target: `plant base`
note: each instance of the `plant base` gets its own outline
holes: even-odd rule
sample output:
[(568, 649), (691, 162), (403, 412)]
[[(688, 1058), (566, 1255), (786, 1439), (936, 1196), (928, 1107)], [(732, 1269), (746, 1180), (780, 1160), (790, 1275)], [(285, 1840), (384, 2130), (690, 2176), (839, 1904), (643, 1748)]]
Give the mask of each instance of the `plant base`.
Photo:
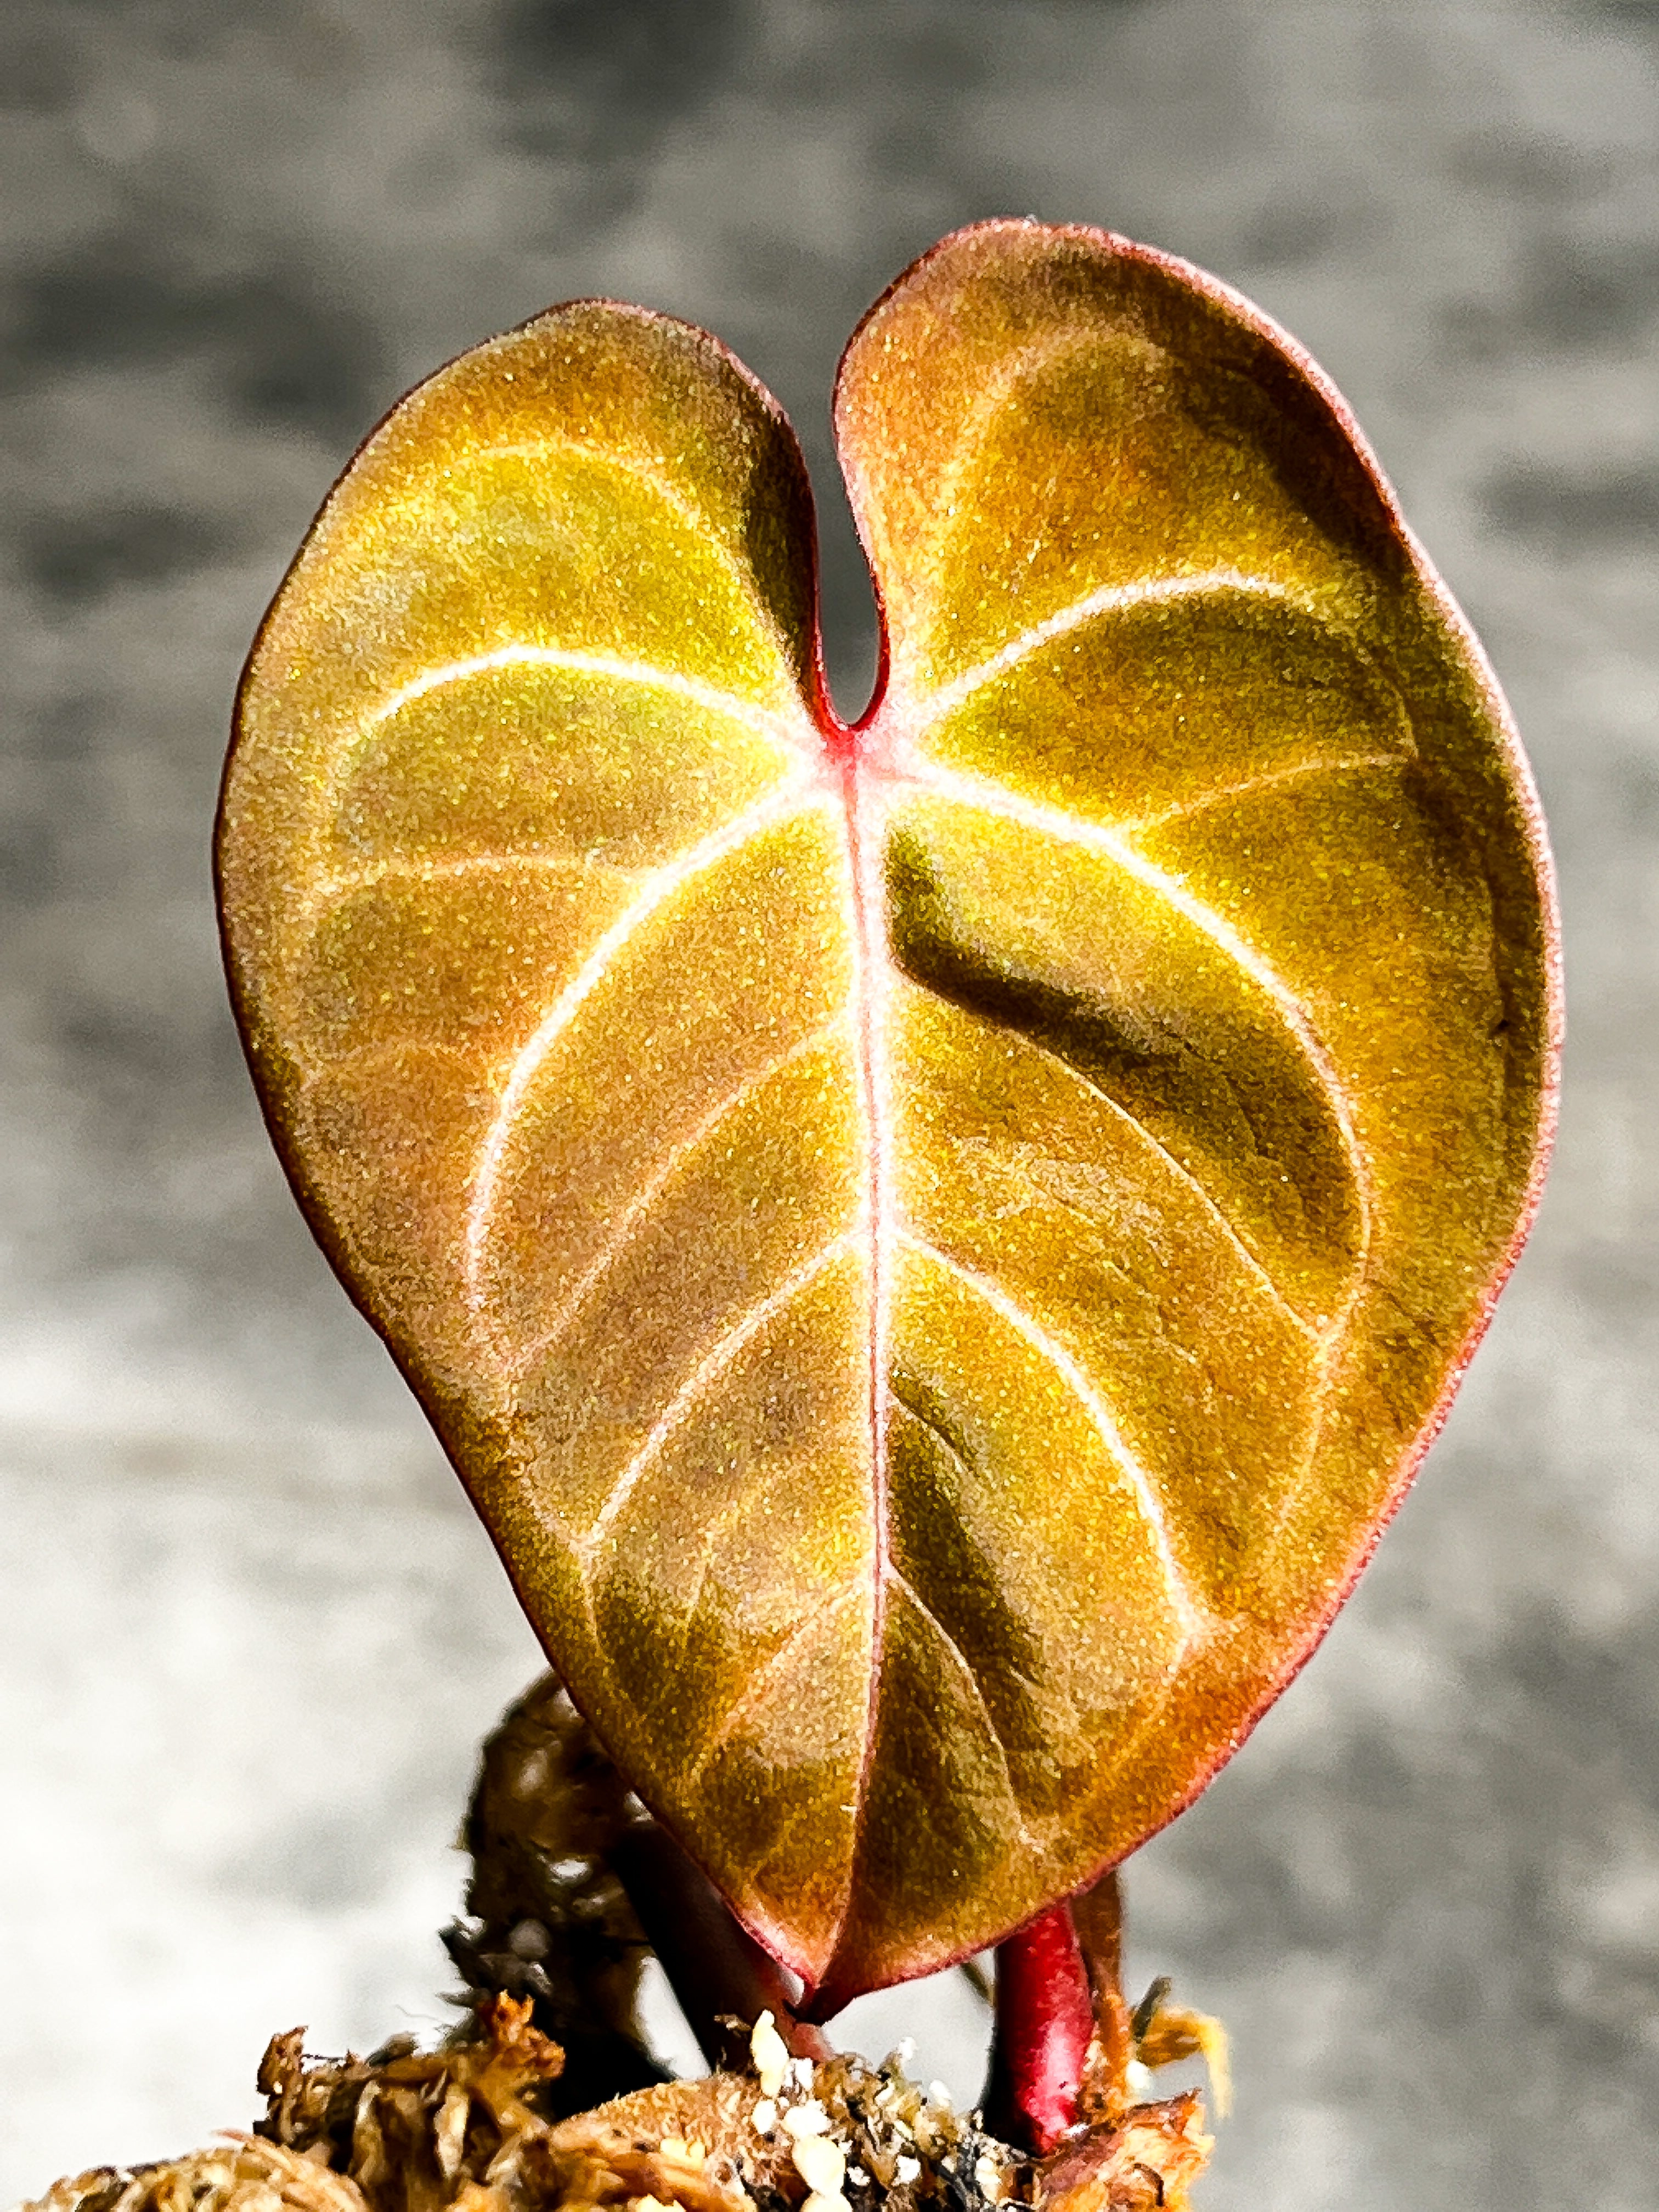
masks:
[(729, 2063), (697, 2081), (665, 2080), (639, 2034), (634, 2007), (646, 1943), (611, 1861), (621, 1824), (633, 1818), (625, 1790), (550, 1678), (515, 1705), (486, 1745), (465, 1836), (474, 1859), (466, 1915), (444, 1938), (467, 1984), (465, 2019), (440, 2049), (424, 2053), (400, 2037), (365, 2059), (306, 2057), (300, 2029), (273, 2038), (258, 2072), (267, 2109), (252, 2130), (173, 2161), (127, 2170), (101, 2167), (62, 2181), (22, 2212), (984, 2212), (1018, 2203), (1054, 2212), (1181, 2212), (1211, 2148), (1196, 2094), (1129, 2106), (1072, 2135), (1046, 2160), (1027, 2159), (908, 2080), (896, 2058), (874, 2067), (851, 2055), (819, 2056), (821, 2038), (792, 2054), (771, 2027), (705, 2005)]

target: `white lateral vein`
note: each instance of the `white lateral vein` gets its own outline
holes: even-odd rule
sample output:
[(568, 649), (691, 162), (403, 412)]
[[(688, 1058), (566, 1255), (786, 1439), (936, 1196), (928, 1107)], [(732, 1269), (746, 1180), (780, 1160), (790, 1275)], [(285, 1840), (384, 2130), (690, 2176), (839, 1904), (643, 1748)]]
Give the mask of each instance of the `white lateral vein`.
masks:
[(516, 854), (495, 850), (446, 857), (392, 856), (330, 874), (317, 880), (294, 911), (294, 927), (301, 928), (311, 913), (334, 900), (374, 888), (384, 882), (434, 883), (464, 880), (471, 876), (508, 875), (522, 871), (589, 880), (605, 878), (619, 886), (639, 880), (640, 871), (596, 861), (574, 851), (562, 853), (532, 851)]
[(764, 1701), (774, 1674), (814, 1632), (821, 1632), (827, 1620), (855, 1601), (860, 1594), (857, 1589), (845, 1590), (808, 1613), (793, 1626), (752, 1675), (746, 1687), (726, 1710), (683, 1778), (682, 1786), (688, 1794), (697, 1785), (707, 1767), (752, 1711)]
[(662, 905), (696, 876), (716, 866), (753, 837), (784, 819), (810, 792), (816, 779), (805, 769), (787, 779), (666, 867), (650, 874), (636, 896), (605, 931), (515, 1060), (479, 1154), (467, 1217), (464, 1277), (469, 1304), (477, 1314), (484, 1304), (483, 1273), (490, 1218), (506, 1152), (525, 1096), (552, 1048), (608, 972), (618, 951)]
[(755, 574), (711, 532), (708, 518), (690, 503), (659, 470), (615, 451), (600, 451), (579, 438), (548, 434), (534, 441), (499, 444), (483, 449), (477, 459), (520, 458), (544, 459), (550, 451), (563, 453), (591, 465), (597, 464), (647, 485), (683, 525), (690, 536), (698, 539), (727, 575), (787, 669), (793, 661), (790, 645), (760, 596)]
[[(1246, 1245), (1211, 1193), (1188, 1167), (1178, 1158), (1140, 1119), (1066, 1057), (1028, 1032), (1010, 1025), (1010, 1033), (1018, 1037), (1023, 1044), (1050, 1061), (1132, 1128), (1159, 1157), (1200, 1203), (1214, 1225), (1229, 1242), (1236, 1255), (1289, 1322), (1313, 1343), (1322, 1341), (1322, 1331), (1293, 1307), (1258, 1257)], [(963, 1009), (981, 1020), (989, 1019), (971, 1007)]]
[(629, 684), (672, 694), (803, 751), (802, 738), (810, 738), (815, 749), (819, 743), (803, 710), (799, 718), (781, 714), (702, 680), (649, 663), (574, 648), (513, 643), (427, 670), (397, 690), (362, 718), (358, 731), (365, 737), (406, 706), (435, 690), (482, 674), (514, 666), (550, 667)]
[(1399, 751), (1376, 751), (1360, 755), (1335, 756), (1301, 762), (1206, 790), (1192, 799), (1121, 820), (1120, 826), (1126, 834), (1158, 829), (1166, 823), (1298, 781), (1328, 774), (1403, 768), (1419, 757), (1414, 744)]
[(927, 728), (956, 710), (984, 685), (993, 682), (1048, 643), (1102, 615), (1225, 593), (1298, 607), (1301, 603), (1292, 592), (1264, 579), (1233, 568), (1220, 568), (1193, 575), (1100, 586), (1026, 629), (984, 660), (940, 687), (915, 695), (916, 732)]
[(853, 1244), (852, 1234), (844, 1232), (823, 1247), (766, 1297), (749, 1309), (738, 1322), (721, 1331), (690, 1373), (621, 1472), (588, 1532), (578, 1546), (578, 1555), (586, 1559), (602, 1540), (644, 1473), (672, 1436), (700, 1395), (725, 1371), (749, 1342)]
[(1029, 382), (1054, 362), (1093, 343), (1097, 334), (1091, 331), (1065, 330), (1020, 347), (1000, 373), (992, 378), (963, 420), (957, 438), (940, 470), (934, 497), (932, 526), (927, 536), (926, 552), (931, 557), (942, 546), (958, 515), (969, 470), (981, 460), (993, 426), (1010, 397), (1024, 383)]
[(1014, 1810), (1020, 1840), (1030, 1848), (1036, 1848), (1036, 1840), (1030, 1832), (1014, 1783), (1007, 1747), (996, 1724), (977, 1674), (956, 1638), (949, 1631), (903, 1572), (890, 1564), (885, 1571), (890, 1582), (902, 1591), (934, 1635), (968, 1687), (981, 1715), (988, 1733), (998, 1755), (1010, 1804)]
[(513, 1364), (520, 1373), (563, 1334), (594, 1289), (645, 1226), (647, 1218), (681, 1164), (766, 1083), (827, 1041), (840, 1024), (837, 1019), (820, 1024), (722, 1095), (684, 1136), (665, 1150), (659, 1164), (613, 1220), (611, 1233), (573, 1286), (556, 1316)]
[(1326, 1097), (1346, 1154), (1361, 1219), (1361, 1265), (1370, 1241), (1371, 1212), (1369, 1173), (1352, 1123), (1343, 1091), (1321, 1042), (1285, 983), (1226, 921), (1111, 829), (1079, 820), (1061, 810), (1023, 798), (990, 780), (922, 761), (906, 767), (906, 778), (933, 794), (1103, 856), (1157, 894), (1195, 926), (1265, 994), (1299, 1043)]
[(1160, 1500), (1150, 1479), (1127, 1445), (1110, 1412), (1075, 1358), (998, 1285), (910, 1231), (902, 1231), (902, 1240), (915, 1250), (956, 1279), (1006, 1322), (1060, 1376), (1102, 1439), (1109, 1455), (1127, 1480), (1154, 1544), (1173, 1607), (1182, 1626), (1183, 1649), (1203, 1634), (1207, 1615), (1195, 1600), (1176, 1553)]
[(799, 715), (775, 713), (700, 680), (651, 664), (570, 648), (513, 643), (426, 670), (387, 696), (354, 723), (327, 757), (320, 812), (331, 818), (337, 809), (340, 785), (359, 749), (380, 726), (406, 706), (434, 691), (497, 670), (518, 666), (554, 668), (657, 690), (725, 717), (775, 744), (803, 761), (818, 757), (823, 744), (803, 707)]

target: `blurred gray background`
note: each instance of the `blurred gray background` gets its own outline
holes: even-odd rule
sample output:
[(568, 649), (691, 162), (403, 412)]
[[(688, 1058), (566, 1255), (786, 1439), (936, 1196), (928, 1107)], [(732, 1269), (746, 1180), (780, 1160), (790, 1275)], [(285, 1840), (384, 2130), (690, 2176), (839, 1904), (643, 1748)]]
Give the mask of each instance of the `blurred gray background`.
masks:
[[(831, 643), (842, 708), (860, 704), (871, 663), (869, 602), (826, 447), (826, 395), (839, 344), (874, 293), (947, 227), (994, 212), (1104, 222), (1215, 269), (1292, 328), (1345, 388), (1508, 685), (1542, 784), (1563, 872), (1573, 1027), (1563, 1135), (1545, 1215), (1443, 1443), (1328, 1644), (1232, 1769), (1129, 1870), (1133, 1960), (1232, 2028), (1240, 2097), (1204, 2202), (1216, 2212), (1407, 2212), (1659, 2203), (1659, 1496), (1655, 1470), (1659, 914), (1659, 9), (1634, 0), (4, 0), (0, 10), (3, 716), (0, 1360), (0, 2199), (94, 2161), (165, 2154), (253, 2116), (252, 2069), (268, 2033), (304, 2021), (319, 2050), (440, 2023), (447, 1972), (434, 1937), (463, 1872), (451, 1848), (477, 1737), (538, 1663), (502, 1576), (390, 1366), (309, 1245), (263, 1139), (222, 996), (205, 849), (233, 685), (254, 626), (312, 513), (359, 437), (403, 388), (468, 343), (573, 293), (632, 297), (713, 325), (779, 393), (802, 428), (823, 500)], [(974, 2008), (961, 1983), (877, 2003), (860, 2040), (917, 2033), (920, 2067), (973, 2093)]]

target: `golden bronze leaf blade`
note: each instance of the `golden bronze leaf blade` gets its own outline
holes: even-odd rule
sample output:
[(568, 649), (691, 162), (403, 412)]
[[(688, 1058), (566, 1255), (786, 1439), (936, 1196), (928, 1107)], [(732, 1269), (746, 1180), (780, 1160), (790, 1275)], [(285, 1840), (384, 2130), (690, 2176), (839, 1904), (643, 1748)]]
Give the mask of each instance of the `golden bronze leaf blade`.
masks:
[[(1077, 1786), (1046, 1895), (1076, 1886), (1181, 1808), (1316, 1643), (1431, 1436), (1535, 1205), (1552, 1118), (1557, 1008), (1548, 865), (1528, 775), (1491, 674), (1338, 399), (1285, 336), (1212, 278), (1104, 233), (1012, 222), (976, 226), (925, 255), (872, 311), (843, 358), (836, 406), (844, 467), (888, 625), (887, 684), (858, 734), (884, 788), (890, 943), (906, 985), (890, 989), (896, 1224), (1049, 1352), (1138, 1471), (1185, 1596), (1182, 1644), (1148, 1716), (1091, 1723), (1119, 1752), (1108, 1787)], [(878, 1960), (970, 1948), (966, 1916), (884, 1944), (886, 1903), (849, 1927), (833, 1994), (878, 1974)], [(1087, 1510), (1052, 1497), (1039, 1449), (1024, 1459), (1030, 1525), (1058, 1570)], [(1014, 1846), (986, 1890), (1038, 1909), (1037, 1850)], [(1126, 1121), (1164, 1166), (1164, 1186), (1129, 1181)], [(1092, 1653), (1104, 1631), (1079, 1611), (1044, 1646)], [(960, 1407), (949, 1391), (932, 1401), (938, 1431), (959, 1436)]]
[(799, 740), (786, 723), (714, 688), (672, 680), (667, 672), (518, 645), (507, 652), (460, 663), (398, 695), (378, 713), (336, 775), (330, 841), (340, 848), (342, 867), (381, 856), (403, 861), (544, 855), (633, 872), (665, 866), (763, 793), (794, 758)]
[(911, 979), (1037, 1044), (1121, 1107), (1205, 1194), (1280, 1294), (1310, 1322), (1323, 1327), (1349, 1296), (1367, 1235), (1366, 1166), (1355, 1147), (1344, 1087), (1291, 994), (1236, 925), (1223, 921), (1182, 884), (1107, 831), (1089, 832), (1055, 812), (1016, 810), (992, 787), (959, 783), (894, 806), (887, 848), (893, 958)]
[(1354, 638), (1288, 591), (1230, 575), (1220, 580), (1187, 578), (1163, 586), (1108, 586), (1013, 641), (950, 684), (919, 696), (911, 740), (921, 759), (1003, 783), (1013, 793), (1089, 823), (1126, 829), (1243, 791), (1371, 759), (1410, 759), (1416, 750), (1409, 714), (1398, 687)]
[(273, 1134), (325, 1248), (422, 1395), (571, 1692), (645, 1799), (822, 2007), (984, 1947), (1133, 1848), (1197, 1791), (1316, 1644), (1431, 1435), (1531, 1216), (1549, 1129), (1558, 1016), (1548, 868), (1528, 781), (1493, 680), (1340, 402), (1290, 340), (1212, 278), (1103, 233), (996, 222), (945, 240), (872, 309), (842, 362), (837, 433), (885, 617), (884, 685), (856, 731), (834, 720), (819, 677), (810, 501), (798, 448), (775, 404), (712, 338), (642, 311), (579, 301), (475, 350), (394, 410), (335, 490), (268, 617), (242, 686), (217, 860), (233, 991)]

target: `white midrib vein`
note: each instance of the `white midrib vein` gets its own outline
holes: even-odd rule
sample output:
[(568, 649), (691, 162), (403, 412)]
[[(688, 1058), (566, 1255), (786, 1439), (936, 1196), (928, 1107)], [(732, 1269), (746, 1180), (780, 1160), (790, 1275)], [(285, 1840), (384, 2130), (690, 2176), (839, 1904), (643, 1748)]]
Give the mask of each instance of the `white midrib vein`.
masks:
[(891, 1073), (887, 1050), (890, 970), (885, 941), (875, 942), (885, 907), (883, 856), (868, 817), (867, 785), (850, 760), (843, 775), (849, 848), (852, 940), (855, 952), (855, 1027), (865, 1086), (867, 1157), (866, 1201), (870, 1270), (870, 1350), (868, 1407), (872, 1493), (871, 1665), (863, 1757), (854, 1802), (862, 1808), (877, 1732), (887, 1583), (890, 1561), (886, 1392), (890, 1341), (890, 1261), (894, 1222), (889, 1139), (892, 1121)]
[[(901, 1238), (951, 1273), (995, 1310), (1061, 1376), (1132, 1492), (1154, 1546), (1185, 1650), (1205, 1633), (1209, 1619), (1184, 1575), (1158, 1492), (1078, 1361), (995, 1285), (900, 1227), (893, 1212), (885, 1148), (890, 1121), (890, 1075), (884, 1054), (887, 949), (871, 944), (872, 919), (884, 911), (881, 855), (863, 803), (867, 777), (848, 770), (843, 795), (851, 870), (850, 934), (856, 955), (855, 1014), (865, 1083), (869, 1168), (865, 1214), (859, 1229), (833, 1239), (718, 1338), (699, 1360), (617, 1478), (580, 1548), (591, 1559), (645, 1472), (701, 1395), (766, 1324), (861, 1237), (872, 1267), (870, 1402), (874, 1531), (872, 1650), (879, 1648), (881, 1600), (893, 1571), (887, 1547), (884, 1453), (890, 1256)], [(908, 714), (894, 698), (892, 779), (1107, 856), (1188, 917), (1269, 996), (1318, 1069), (1350, 1158), (1367, 1241), (1370, 1224), (1365, 1171), (1341, 1094), (1316, 1040), (1283, 983), (1226, 922), (1116, 833), (925, 758), (914, 741), (924, 730), (1043, 645), (1100, 615), (1222, 591), (1291, 601), (1293, 594), (1231, 569), (1142, 585), (1103, 587), (1046, 619), (948, 685), (912, 699)], [(829, 786), (823, 756), (784, 777), (728, 823), (649, 878), (596, 943), (513, 1064), (480, 1154), (467, 1217), (465, 1278), (476, 1321), (487, 1327), (487, 1249), (500, 1179), (518, 1116), (537, 1074), (625, 942), (678, 890)], [(383, 703), (374, 723), (437, 686), (501, 666), (542, 664), (658, 688), (737, 720), (803, 756), (800, 726), (692, 679), (602, 655), (514, 645), (427, 673)], [(631, 1204), (620, 1231), (624, 1238), (667, 1177), (665, 1170)], [(561, 1319), (569, 1318), (617, 1240), (580, 1280)], [(879, 1686), (872, 1671), (871, 1720)]]

